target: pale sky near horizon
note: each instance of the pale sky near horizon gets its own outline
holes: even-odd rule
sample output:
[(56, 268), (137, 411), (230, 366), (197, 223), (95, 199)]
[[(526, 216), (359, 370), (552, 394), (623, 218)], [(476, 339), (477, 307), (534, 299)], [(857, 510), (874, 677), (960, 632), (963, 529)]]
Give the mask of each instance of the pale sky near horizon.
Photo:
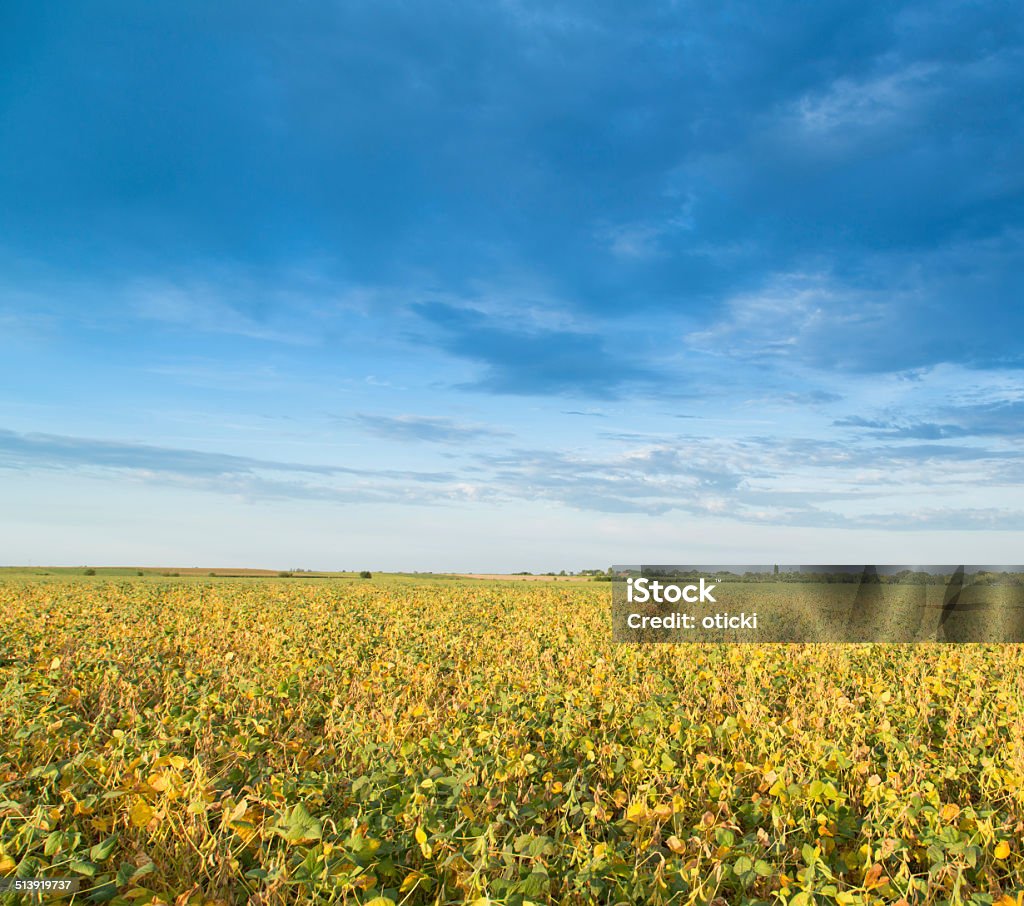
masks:
[(0, 563), (201, 565), (482, 571), (578, 569), (628, 562), (1019, 563), (1024, 531), (1024, 92), (1024, 16), (1014, 3), (832, 3), (801, 6), (722, 2), (377, 3), (6, 3), (0, 21)]

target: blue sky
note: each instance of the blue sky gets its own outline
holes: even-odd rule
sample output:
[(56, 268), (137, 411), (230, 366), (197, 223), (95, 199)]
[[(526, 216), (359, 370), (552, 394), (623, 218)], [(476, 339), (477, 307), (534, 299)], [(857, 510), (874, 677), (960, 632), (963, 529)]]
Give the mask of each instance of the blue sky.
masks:
[(0, 525), (0, 561), (490, 570), (583, 568), (621, 562), (1017, 562), (1024, 533), (1024, 92), (1024, 15), (1011, 3), (393, 3), (9, 3), (0, 14)]

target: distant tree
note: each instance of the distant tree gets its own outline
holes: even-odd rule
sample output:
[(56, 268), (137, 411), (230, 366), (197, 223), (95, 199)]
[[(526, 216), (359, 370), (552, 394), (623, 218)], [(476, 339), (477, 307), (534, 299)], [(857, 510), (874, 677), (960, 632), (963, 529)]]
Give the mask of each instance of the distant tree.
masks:
[(372, 574), (369, 570), (364, 570), (359, 573), (359, 577), (363, 579), (372, 579)]
[(96, 570), (93, 568), (86, 568), (83, 574), (87, 576), (92, 576), (96, 575)]

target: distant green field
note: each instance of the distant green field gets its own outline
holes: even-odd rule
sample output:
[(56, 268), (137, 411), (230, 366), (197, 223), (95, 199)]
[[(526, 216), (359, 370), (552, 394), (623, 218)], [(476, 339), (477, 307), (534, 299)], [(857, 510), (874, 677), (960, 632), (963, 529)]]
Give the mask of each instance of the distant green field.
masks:
[[(65, 566), (51, 567), (7, 566), (0, 568), (0, 578), (74, 577), (89, 578), (139, 577), (146, 578), (204, 578), (261, 579), (293, 578), (298, 579), (360, 579), (359, 571), (304, 571), (187, 567), (115, 567)], [(429, 581), (434, 580), (458, 580), (473, 581), (453, 574), (439, 573), (382, 573), (372, 572), (373, 579)]]

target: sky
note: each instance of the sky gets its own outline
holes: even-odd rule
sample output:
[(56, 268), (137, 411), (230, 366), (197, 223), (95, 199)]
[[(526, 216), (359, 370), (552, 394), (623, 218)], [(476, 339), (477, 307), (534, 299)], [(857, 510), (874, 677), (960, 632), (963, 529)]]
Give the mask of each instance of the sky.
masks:
[(1020, 563), (1024, 530), (1024, 15), (1015, 3), (524, 2), (157, 2), (6, 3), (0, 16), (0, 563), (489, 571), (597, 568), (624, 562)]

